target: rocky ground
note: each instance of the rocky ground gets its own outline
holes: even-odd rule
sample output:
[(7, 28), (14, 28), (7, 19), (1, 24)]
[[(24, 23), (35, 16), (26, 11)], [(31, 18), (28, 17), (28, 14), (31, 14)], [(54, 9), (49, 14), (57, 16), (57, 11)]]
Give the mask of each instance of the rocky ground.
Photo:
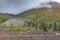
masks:
[(38, 32), (12, 32), (0, 31), (0, 40), (60, 40), (60, 33), (52, 32), (43, 32), (45, 33), (41, 32), (42, 33)]

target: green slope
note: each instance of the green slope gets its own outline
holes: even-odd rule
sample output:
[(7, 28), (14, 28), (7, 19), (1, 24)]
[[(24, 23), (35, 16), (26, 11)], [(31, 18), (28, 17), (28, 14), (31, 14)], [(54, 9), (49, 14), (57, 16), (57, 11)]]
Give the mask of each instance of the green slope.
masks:
[(30, 19), (30, 20), (40, 22), (40, 21), (53, 22), (58, 22), (59, 24), (60, 20), (60, 10), (51, 9), (53, 10), (50, 12), (48, 12), (46, 8), (42, 8), (40, 9), (33, 9), (26, 12), (24, 14), (18, 15), (18, 17)]
[[(52, 11), (49, 11), (46, 8), (37, 8), (37, 9), (31, 9), (31, 10), (29, 10), (20, 15), (17, 15), (17, 17), (20, 17), (20, 18), (26, 18), (28, 19), (31, 20), (31, 24), (28, 24), (28, 26), (30, 26), (30, 27), (35, 27), (35, 29), (37, 30), (37, 29), (42, 31), (42, 28), (44, 31), (52, 29), (51, 30), (60, 31), (60, 9), (57, 9), (57, 8), (55, 9), (55, 8), (52, 8)], [(51, 27), (55, 27), (51, 29)], [(31, 25), (32, 25), (32, 26)], [(47, 28), (46, 28), (47, 27)], [(49, 27), (50, 27), (50, 28)], [(56, 30), (57, 29), (57, 30)]]

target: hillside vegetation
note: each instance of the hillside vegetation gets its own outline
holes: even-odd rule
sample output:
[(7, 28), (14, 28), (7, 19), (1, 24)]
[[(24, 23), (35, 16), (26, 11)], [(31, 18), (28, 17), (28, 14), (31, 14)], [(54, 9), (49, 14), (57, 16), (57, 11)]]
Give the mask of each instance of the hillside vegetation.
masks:
[[(49, 10), (45, 8), (39, 8), (35, 9), (32, 9), (26, 12), (24, 12), (21, 14), (17, 16), (21, 18), (26, 18), (32, 21), (30, 22), (32, 23), (27, 24), (31, 26), (32, 24), (32, 27), (36, 27), (37, 30), (37, 28), (40, 29), (44, 29), (46, 31), (52, 29), (50, 30), (55, 31), (53, 30), (58, 31), (60, 31), (60, 9), (54, 8), (53, 7), (51, 11), (47, 11)], [(49, 29), (49, 28), (50, 28), (51, 29)]]
[(50, 23), (53, 22), (51, 23), (55, 22), (59, 23), (60, 21), (60, 15), (59, 17), (60, 13), (60, 10), (52, 9), (52, 11), (50, 12), (46, 10), (48, 9), (42, 8), (40, 9), (33, 9), (26, 12), (24, 14), (18, 15), (18, 17), (30, 19), (30, 20), (35, 22), (39, 22), (42, 21), (40, 22), (44, 21), (48, 23)]
[(2, 16), (0, 16), (0, 24), (1, 24), (7, 20), (8, 20), (8, 19)]

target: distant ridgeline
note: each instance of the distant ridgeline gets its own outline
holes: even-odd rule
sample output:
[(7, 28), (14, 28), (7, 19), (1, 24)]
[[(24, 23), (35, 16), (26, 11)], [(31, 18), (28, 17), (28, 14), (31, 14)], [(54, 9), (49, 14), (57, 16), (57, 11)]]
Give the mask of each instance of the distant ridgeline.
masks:
[(14, 18), (14, 15), (12, 14), (4, 13), (0, 13), (0, 23), (2, 23), (8, 20), (9, 19)]

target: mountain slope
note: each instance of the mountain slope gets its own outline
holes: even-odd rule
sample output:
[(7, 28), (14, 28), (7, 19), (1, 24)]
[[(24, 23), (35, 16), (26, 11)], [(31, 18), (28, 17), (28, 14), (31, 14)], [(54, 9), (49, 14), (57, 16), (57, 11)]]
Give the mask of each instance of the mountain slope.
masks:
[(16, 15), (5, 13), (0, 13), (0, 16), (2, 16), (6, 18), (12, 18)]
[(60, 24), (60, 15), (59, 17), (60, 13), (60, 5), (59, 7), (60, 4), (58, 3), (53, 3), (52, 5), (52, 9), (51, 10), (53, 11), (48, 11), (48, 9), (46, 8), (40, 8), (32, 9), (22, 13), (22, 14), (17, 15), (17, 17), (30, 19), (31, 21), (38, 22), (43, 22), (43, 21), (47, 23), (47, 24), (50, 23), (55, 23), (55, 22), (59, 24)]

